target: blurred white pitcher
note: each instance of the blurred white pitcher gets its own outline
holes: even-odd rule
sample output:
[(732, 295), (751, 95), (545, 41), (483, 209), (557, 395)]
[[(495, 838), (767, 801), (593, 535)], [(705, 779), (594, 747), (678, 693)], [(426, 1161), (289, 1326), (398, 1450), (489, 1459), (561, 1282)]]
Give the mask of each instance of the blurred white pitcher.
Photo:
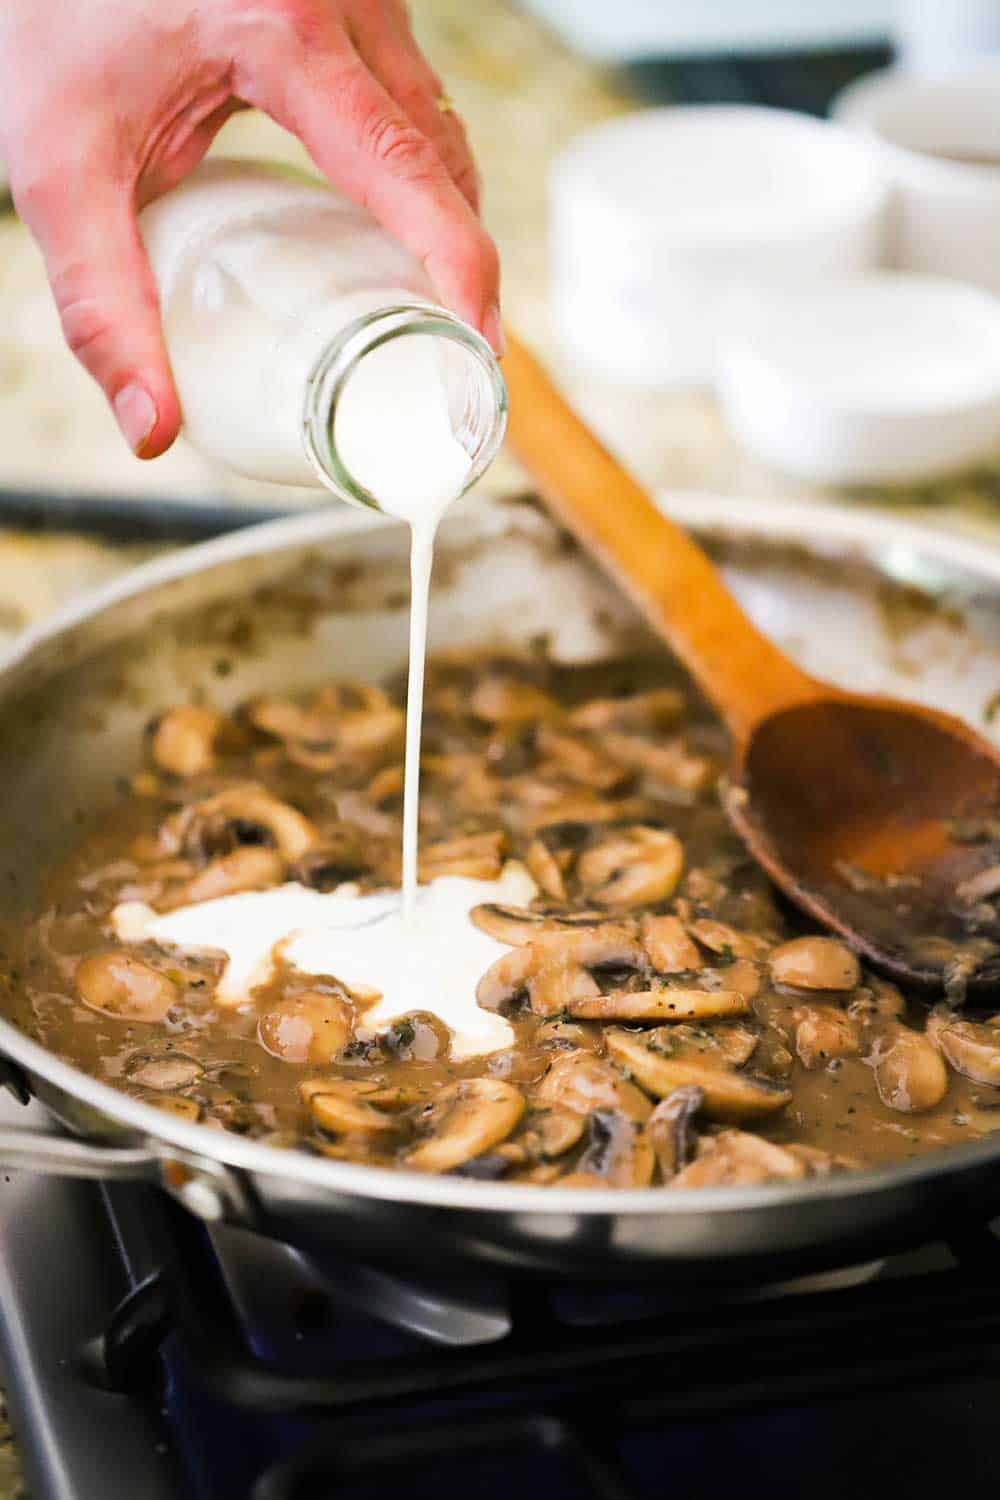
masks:
[(940, 73), (967, 66), (978, 59), (1000, 54), (1000, 0), (898, 0), (898, 18), (895, 29), (899, 62), (909, 70), (926, 74)]

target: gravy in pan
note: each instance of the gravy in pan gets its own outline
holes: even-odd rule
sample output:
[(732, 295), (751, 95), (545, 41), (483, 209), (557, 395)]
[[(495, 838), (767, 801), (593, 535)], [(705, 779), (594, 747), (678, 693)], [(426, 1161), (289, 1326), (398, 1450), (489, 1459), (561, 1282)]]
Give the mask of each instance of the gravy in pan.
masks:
[(1000, 1124), (1000, 1018), (924, 1006), (862, 969), (843, 944), (797, 926), (728, 828), (715, 794), (726, 751), (720, 727), (665, 681), (662, 657), (569, 668), (546, 660), (464, 652), (437, 656), (426, 681), (417, 950), (426, 956), (408, 971), (397, 963), (404, 729), (400, 684), (335, 683), (308, 702), (260, 699), (228, 719), (203, 706), (181, 705), (150, 728), (146, 763), (117, 807), (50, 882), (43, 911), (15, 937), (9, 1007), (22, 1030), (95, 1076), (178, 1115), (281, 1145), (359, 1162), (540, 1184), (686, 1186), (799, 1178), (907, 1156), (984, 1134)]

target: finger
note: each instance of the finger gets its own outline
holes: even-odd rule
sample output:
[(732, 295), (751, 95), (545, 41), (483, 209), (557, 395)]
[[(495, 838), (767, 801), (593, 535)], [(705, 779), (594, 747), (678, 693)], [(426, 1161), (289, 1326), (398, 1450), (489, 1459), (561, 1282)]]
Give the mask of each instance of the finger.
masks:
[(431, 141), (454, 182), (475, 212), (479, 210), (479, 177), (462, 122), (448, 100), (442, 81), (420, 50), (411, 32), (405, 10), (398, 0), (383, 0), (383, 5), (372, 5), (367, 0), (359, 7), (352, 28), (359, 53), (370, 69), (407, 116)]
[(499, 267), (496, 248), (451, 177), (433, 144), (413, 123), (379, 83), (344, 37), (341, 47), (303, 49), (291, 67), (287, 59), (261, 55), (249, 60), (238, 93), (260, 106), (301, 139), (317, 164), (333, 183), (366, 208), (423, 262), (437, 293), (445, 303), (484, 334), (499, 352), (502, 340), (499, 310)]
[(157, 290), (139, 230), (131, 191), (110, 177), (93, 172), (42, 183), (15, 194), (20, 211), (41, 245), (67, 344), (104, 391), (128, 444), (139, 457), (152, 458), (166, 450), (176, 437), (182, 417), (163, 339)]

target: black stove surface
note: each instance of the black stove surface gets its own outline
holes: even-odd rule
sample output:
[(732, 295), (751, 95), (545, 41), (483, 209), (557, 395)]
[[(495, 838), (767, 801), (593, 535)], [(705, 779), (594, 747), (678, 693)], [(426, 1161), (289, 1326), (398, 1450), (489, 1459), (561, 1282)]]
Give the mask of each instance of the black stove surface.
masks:
[(977, 1495), (995, 1486), (1000, 1468), (1000, 1243), (988, 1228), (962, 1242), (779, 1287), (699, 1292), (662, 1282), (639, 1288), (477, 1280), (434, 1285), (336, 1261), (317, 1265), (288, 1248), (230, 1229), (208, 1230), (152, 1189), (49, 1181), (19, 1173), (4, 1180), (0, 1214), (0, 1307), (4, 1377), (35, 1500), (299, 1500), (449, 1497), (471, 1488), (477, 1499), (609, 1497), (637, 1500), (783, 1492), (795, 1496), (941, 1496), (946, 1486)]

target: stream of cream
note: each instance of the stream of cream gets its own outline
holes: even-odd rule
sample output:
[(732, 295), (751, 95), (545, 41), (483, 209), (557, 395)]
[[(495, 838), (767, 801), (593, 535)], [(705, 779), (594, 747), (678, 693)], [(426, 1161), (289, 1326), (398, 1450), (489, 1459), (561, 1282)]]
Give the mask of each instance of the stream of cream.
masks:
[[(508, 950), (472, 924), (469, 910), (483, 901), (524, 905), (537, 891), (524, 868), (510, 864), (496, 882), (445, 876), (418, 887), (420, 759), (429, 596), (436, 534), (444, 512), (465, 488), (471, 458), (453, 434), (439, 353), (431, 339), (410, 336), (387, 343), (361, 362), (342, 393), (337, 413), (336, 442), (345, 466), (379, 499), (382, 511), (406, 522), (410, 529), (411, 602), (404, 777), (402, 892), (362, 896), (347, 888), (325, 895), (296, 884), (199, 903), (161, 915), (141, 903), (122, 903), (111, 915), (117, 935), (126, 942), (157, 941), (183, 949), (222, 951), (228, 960), (215, 994), (223, 1007), (250, 1003), (253, 989), (266, 982), (279, 958), (308, 973), (336, 977), (364, 1004), (360, 1033), (380, 1031), (401, 1015), (418, 1010), (434, 1013), (450, 1030), (452, 1058), (489, 1053), (511, 1045), (514, 1033), (508, 1022), (476, 1005), (475, 986), (489, 964)], [(390, 441), (384, 416), (388, 406), (393, 410)]]

